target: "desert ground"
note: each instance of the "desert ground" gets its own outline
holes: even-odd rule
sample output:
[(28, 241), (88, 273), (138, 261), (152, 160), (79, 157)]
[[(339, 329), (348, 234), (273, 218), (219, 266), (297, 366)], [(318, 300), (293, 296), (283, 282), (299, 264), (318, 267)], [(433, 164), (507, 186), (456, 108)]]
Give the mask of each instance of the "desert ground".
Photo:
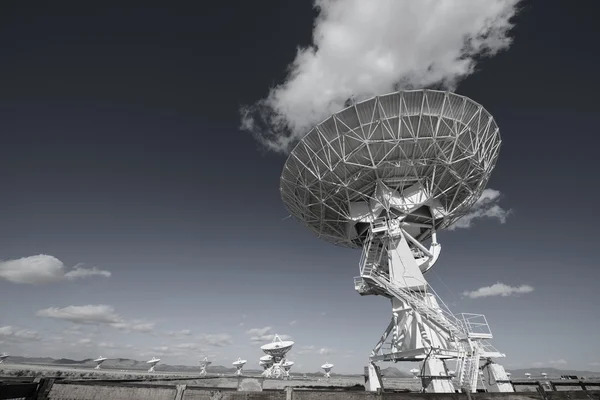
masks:
[[(0, 367), (0, 376), (57, 376), (72, 379), (154, 379), (151, 383), (160, 384), (172, 384), (179, 383), (173, 378), (181, 378), (183, 383), (193, 386), (232, 388), (236, 388), (239, 380), (233, 374), (220, 376), (213, 374), (201, 378), (196, 374), (158, 371), (151, 373), (141, 370), (128, 370), (106, 369), (96, 370), (92, 368), (27, 364), (18, 364), (2, 363)], [(282, 389), (288, 386), (298, 387), (305, 386), (324, 386), (347, 387), (364, 384), (364, 378), (360, 376), (345, 376), (335, 375), (328, 379), (316, 376), (309, 376), (303, 379), (303, 374), (292, 374), (288, 380), (276, 379), (264, 379), (263, 389)], [(420, 380), (411, 378), (391, 378), (384, 378), (384, 384), (386, 388), (391, 389), (417, 391), (420, 386)], [(259, 377), (258, 373), (246, 373), (244, 377)], [(165, 378), (164, 382), (161, 378)]]

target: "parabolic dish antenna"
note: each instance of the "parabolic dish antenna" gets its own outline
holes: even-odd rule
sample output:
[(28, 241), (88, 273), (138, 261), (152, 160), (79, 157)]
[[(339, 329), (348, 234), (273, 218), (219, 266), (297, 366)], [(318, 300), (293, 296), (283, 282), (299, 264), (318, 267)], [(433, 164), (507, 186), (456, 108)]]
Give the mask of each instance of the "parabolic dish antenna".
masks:
[(326, 363), (321, 366), (321, 367), (325, 372), (324, 377), (326, 378), (330, 378), (330, 374), (331, 370), (334, 366), (335, 365), (328, 363)]
[(411, 373), (413, 374), (414, 378), (418, 378), (419, 372), (420, 374), (420, 369), (414, 368), (415, 369), (411, 369), (410, 372)]
[(155, 368), (156, 365), (161, 361), (159, 358), (153, 357), (152, 359), (146, 362), (146, 363), (150, 365), (148, 372), (154, 372)]
[(273, 357), (269, 355), (265, 355), (265, 356), (260, 357), (260, 361), (268, 363), (270, 362), (271, 364), (273, 361)]
[(273, 357), (269, 355), (265, 355), (265, 356), (260, 357), (259, 366), (260, 364), (263, 368), (263, 372), (261, 375), (268, 378), (272, 377), (273, 367), (272, 369), (274, 362)]
[(268, 355), (272, 356), (275, 362), (277, 362), (283, 358), (287, 352), (289, 352), (294, 344), (294, 341), (282, 341), (278, 335), (275, 335), (272, 342), (261, 346), (261, 350)]
[(289, 373), (294, 363), (293, 361), (287, 361), (286, 359), (286, 361), (282, 363), (283, 375), (286, 379), (287, 378), (290, 376)]
[(9, 355), (5, 353), (1, 353), (3, 354), (0, 354), (0, 364), (2, 364), (9, 356)]
[(404, 222), (413, 224), (421, 241), (430, 237), (433, 230), (447, 227), (467, 212), (480, 196), (496, 163), (501, 142), (498, 128), (492, 116), (480, 105), (465, 97), (453, 93), (428, 90), (416, 90), (399, 92), (377, 97), (351, 106), (333, 115), (308, 132), (292, 151), (284, 166), (280, 188), (283, 202), (294, 217), (305, 224), (322, 239), (347, 247), (360, 248), (366, 240), (369, 224), (383, 214), (404, 217)]
[(204, 359), (200, 361), (200, 368), (201, 366), (200, 376), (204, 376), (208, 373), (207, 372), (206, 370), (208, 366), (212, 364), (212, 362), (208, 360), (208, 357), (205, 357)]
[(96, 369), (101, 369), (101, 365), (105, 360), (106, 362), (107, 358), (101, 357), (98, 358), (94, 360), (93, 360), (96, 364), (95, 370)]
[[(455, 388), (445, 364), (446, 359), (457, 359), (457, 383), (463, 389), (476, 392), (478, 369), (469, 367), (489, 358), (505, 356), (483, 341), (493, 338), (484, 316), (476, 314), (452, 315), (430, 287), (423, 275), (438, 261), (441, 247), (437, 240), (437, 231), (450, 226), (470, 209), (480, 197), (498, 158), (501, 141), (498, 127), (492, 116), (479, 104), (455, 93), (430, 90), (409, 90), (379, 96), (353, 105), (333, 115), (309, 131), (291, 152), (285, 163), (280, 181), (280, 190), (283, 202), (291, 214), (322, 239), (337, 245), (362, 249), (359, 277), (355, 278), (355, 289), (362, 295), (379, 295), (392, 299), (393, 319), (370, 356), (368, 390), (375, 391), (383, 385), (374, 361), (423, 361), (422, 383), (424, 391), (455, 393)], [(489, 391), (513, 391), (512, 386), (498, 378)], [(489, 362), (485, 366), (493, 376), (505, 376), (501, 365)], [(444, 379), (431, 379), (440, 375)]]
[(247, 362), (247, 360), (242, 360), (241, 358), (237, 358), (239, 359), (237, 360), (232, 363), (235, 368), (236, 368), (235, 375), (239, 375), (238, 376), (242, 374), (243, 367)]

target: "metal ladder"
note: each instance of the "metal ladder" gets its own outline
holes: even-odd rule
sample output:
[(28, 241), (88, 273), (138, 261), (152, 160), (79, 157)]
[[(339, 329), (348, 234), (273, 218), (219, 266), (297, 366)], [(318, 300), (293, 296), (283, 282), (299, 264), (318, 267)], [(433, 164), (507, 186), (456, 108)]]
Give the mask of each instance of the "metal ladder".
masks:
[(474, 393), (476, 392), (479, 375), (479, 361), (480, 357), (478, 344), (476, 342), (473, 347), (470, 342), (463, 343), (470, 348), (468, 349), (462, 349), (459, 353), (457, 361), (459, 363), (458, 382), (459, 387), (464, 388)]

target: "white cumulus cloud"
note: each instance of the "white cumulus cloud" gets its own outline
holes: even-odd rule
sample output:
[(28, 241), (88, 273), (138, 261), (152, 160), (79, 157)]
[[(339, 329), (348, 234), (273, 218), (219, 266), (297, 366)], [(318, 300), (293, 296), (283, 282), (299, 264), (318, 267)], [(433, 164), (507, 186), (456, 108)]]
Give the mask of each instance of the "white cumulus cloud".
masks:
[(241, 109), (242, 119), (241, 128), (254, 133), (258, 140), (270, 150), (285, 152), (313, 126), (344, 107), (350, 99), (357, 101), (403, 88), (440, 87), (452, 90), (460, 80), (474, 72), (478, 58), (493, 55), (509, 47), (512, 40), (508, 34), (513, 25), (511, 19), (516, 13), (520, 0), (417, 0), (315, 0), (314, 5), (319, 12), (314, 24), (312, 45), (297, 50), (296, 58), (288, 68), (288, 75), (283, 83), (272, 88), (266, 98)]
[(94, 267), (90, 269), (84, 268), (79, 264), (75, 266), (72, 270), (67, 271), (63, 262), (55, 257), (48, 255), (41, 254), (39, 255), (25, 257), (18, 259), (4, 261), (0, 261), (0, 279), (4, 279), (13, 283), (38, 285), (52, 283), (67, 280), (71, 281), (76, 279), (97, 276), (110, 277), (112, 273)]
[(534, 291), (533, 287), (529, 285), (511, 286), (499, 282), (490, 286), (482, 287), (476, 290), (472, 291), (467, 291), (463, 292), (463, 296), (468, 297), (472, 299), (484, 297), (500, 296), (505, 297), (514, 295), (523, 294), (529, 293)]
[(511, 210), (503, 209), (498, 203), (501, 197), (501, 193), (496, 190), (488, 188), (483, 191), (480, 197), (472, 207), (467, 214), (466, 214), (449, 227), (449, 230), (454, 230), (460, 228), (471, 228), (474, 220), (484, 218), (496, 219), (503, 225), (506, 221), (507, 217), (511, 214)]

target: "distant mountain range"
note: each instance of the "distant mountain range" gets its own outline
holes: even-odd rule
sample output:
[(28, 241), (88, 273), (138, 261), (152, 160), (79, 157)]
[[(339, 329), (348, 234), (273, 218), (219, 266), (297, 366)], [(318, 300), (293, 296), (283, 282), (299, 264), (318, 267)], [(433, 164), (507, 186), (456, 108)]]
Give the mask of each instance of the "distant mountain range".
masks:
[[(58, 366), (62, 366), (76, 368), (92, 368), (96, 365), (92, 359), (76, 360), (62, 358), (58, 359), (46, 357), (32, 357), (10, 356), (7, 362), (12, 364)], [(546, 373), (548, 378), (560, 378), (561, 375), (575, 375), (579, 377), (594, 378), (600, 378), (600, 372), (586, 371), (580, 371), (567, 369), (547, 368), (529, 368), (527, 369), (509, 369), (512, 379), (518, 379), (525, 378), (525, 373), (530, 373), (532, 378), (541, 377), (541, 373)], [(149, 368), (146, 362), (122, 358), (116, 358), (114, 359), (107, 359), (102, 365), (102, 369), (135, 370), (143, 371)], [(188, 372), (194, 374), (199, 372), (200, 366), (178, 365), (172, 365), (160, 363), (154, 368), (158, 372), (179, 372), (184, 373)], [(413, 376), (392, 366), (380, 369), (383, 377), (394, 378), (408, 378)], [(207, 372), (213, 374), (234, 374), (235, 368), (216, 365), (211, 365), (207, 368)], [(297, 371), (292, 371), (292, 375), (323, 376), (323, 372), (319, 371), (310, 373), (304, 373)], [(245, 372), (258, 374), (263, 370), (255, 369), (244, 369)], [(359, 376), (363, 374), (350, 374), (346, 376)], [(336, 374), (332, 372), (332, 376), (342, 374)]]
[(594, 378), (600, 378), (600, 372), (586, 371), (572, 370), (568, 369), (546, 368), (539, 368), (535, 368), (521, 369), (507, 369), (507, 371), (511, 373), (511, 379), (525, 379), (525, 373), (531, 374), (531, 379), (542, 377), (542, 373), (546, 373), (548, 378), (560, 378), (561, 375), (575, 375), (579, 377)]

